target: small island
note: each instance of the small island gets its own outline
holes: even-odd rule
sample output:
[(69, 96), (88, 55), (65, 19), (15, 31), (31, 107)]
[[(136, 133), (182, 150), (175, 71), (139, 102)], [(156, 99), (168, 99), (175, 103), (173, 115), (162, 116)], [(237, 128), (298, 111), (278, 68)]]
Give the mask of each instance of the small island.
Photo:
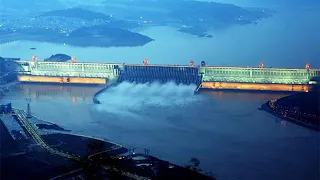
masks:
[(212, 38), (213, 36), (209, 34), (207, 34), (207, 30), (202, 28), (192, 27), (183, 27), (177, 30), (180, 32), (187, 33), (193, 35), (195, 35), (199, 37), (203, 37)]
[(55, 29), (28, 28), (21, 31), (20, 39), (23, 40), (35, 41), (56, 43), (69, 45), (73, 46), (88, 47), (125, 47), (142, 46), (154, 40), (146, 36), (126, 30), (118, 28), (114, 28), (107, 25), (96, 25), (98, 26), (84, 27), (80, 28), (70, 33), (61, 33), (59, 30)]
[(52, 55), (51, 57), (44, 59), (44, 61), (49, 62), (65, 62), (71, 60), (71, 57), (65, 54), (54, 54), (56, 55)]
[(93, 46), (108, 47), (125, 47), (142, 46), (154, 40), (146, 36), (140, 34), (117, 28), (114, 28), (107, 25), (100, 25), (98, 26), (84, 27), (76, 30), (70, 34), (68, 38), (66, 38), (66, 42), (71, 45), (79, 45), (83, 47)]
[(36, 124), (37, 127), (42, 130), (44, 129), (45, 130), (54, 130), (63, 131), (70, 132), (70, 130), (66, 130), (63, 128), (55, 124)]

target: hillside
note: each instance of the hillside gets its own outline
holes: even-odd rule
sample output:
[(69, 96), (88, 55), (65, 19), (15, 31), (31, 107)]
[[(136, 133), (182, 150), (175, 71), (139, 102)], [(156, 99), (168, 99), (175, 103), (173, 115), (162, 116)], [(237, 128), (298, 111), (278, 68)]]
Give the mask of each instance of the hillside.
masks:
[(320, 114), (320, 92), (314, 91), (313, 91), (306, 93), (307, 92), (296, 93), (292, 95), (281, 98), (277, 100), (277, 104), (278, 106), (287, 107), (291, 109), (298, 109), (303, 113), (311, 114), (315, 115)]
[[(111, 47), (113, 46), (117, 47), (118, 46), (141, 46), (154, 40), (146, 36), (140, 34), (117, 28), (114, 28), (107, 25), (100, 25), (98, 26), (84, 27), (76, 30), (70, 34), (69, 39), (67, 42), (72, 45), (91, 46)], [(89, 38), (87, 40), (83, 39), (85, 38)]]
[(107, 20), (111, 20), (111, 17), (106, 15), (102, 13), (95, 12), (79, 8), (69, 8), (67, 9), (50, 11), (42, 14), (39, 16), (57, 16), (69, 18), (77, 18), (86, 20), (91, 21), (97, 19)]
[(19, 69), (19, 65), (13, 61), (9, 60), (6, 60), (0, 56), (0, 75), (3, 75), (8, 73), (12, 71), (15, 71), (18, 67)]
[[(234, 25), (241, 25), (257, 23), (265, 18), (272, 17), (274, 11), (263, 8), (251, 8), (249, 9), (230, 4), (210, 2), (191, 1), (183, 0), (178, 1), (174, 0), (149, 1), (141, 0), (129, 1), (131, 0), (109, 0), (103, 2), (104, 6), (104, 11), (114, 15), (114, 17), (131, 20), (139, 22), (146, 21), (152, 22), (151, 25), (171, 26), (180, 28), (183, 27), (193, 27), (193, 29), (179, 29), (179, 31), (184, 32), (202, 37), (208, 31), (212, 29), (222, 29), (230, 27)], [(203, 29), (199, 33), (196, 29)]]
[(55, 43), (60, 44), (64, 44), (73, 46), (88, 47), (90, 46), (95, 47), (125, 47), (142, 46), (154, 40), (146, 36), (123, 29), (110, 27), (109, 25), (96, 25), (94, 26), (86, 27), (82, 27), (78, 29), (74, 30), (74, 31), (67, 35), (61, 33), (57, 30), (47, 29), (49, 30), (38, 28), (31, 28), (25, 29), (20, 33), (22, 34), (20, 38), (22, 40), (35, 41)]
[(15, 72), (12, 72), (22, 68), (18, 64), (11, 60), (5, 60), (4, 58), (0, 57), (0, 85), (3, 84), (9, 83), (10, 82), (16, 80), (17, 77)]

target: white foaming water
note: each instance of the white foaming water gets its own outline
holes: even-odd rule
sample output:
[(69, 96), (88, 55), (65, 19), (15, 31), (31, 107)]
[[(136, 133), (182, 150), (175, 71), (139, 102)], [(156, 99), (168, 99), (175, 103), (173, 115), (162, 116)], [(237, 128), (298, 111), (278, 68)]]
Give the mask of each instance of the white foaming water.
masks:
[(114, 114), (128, 116), (137, 116), (145, 111), (154, 108), (167, 108), (180, 106), (185, 106), (200, 99), (194, 95), (194, 90), (196, 89), (196, 85), (182, 85), (184, 84), (177, 85), (173, 82), (169, 82), (165, 84), (161, 84), (156, 82), (143, 84), (139, 84), (126, 82), (124, 82), (114, 87), (110, 88), (101, 94), (98, 98), (101, 104), (96, 106), (98, 111), (106, 111)]

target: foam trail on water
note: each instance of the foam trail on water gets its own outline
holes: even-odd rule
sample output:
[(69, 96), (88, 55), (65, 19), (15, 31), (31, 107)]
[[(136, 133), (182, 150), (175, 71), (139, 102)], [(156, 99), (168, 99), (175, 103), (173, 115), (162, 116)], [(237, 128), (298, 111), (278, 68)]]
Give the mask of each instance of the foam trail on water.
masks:
[(197, 86), (193, 84), (194, 85), (177, 85), (173, 82), (169, 82), (165, 84), (161, 84), (156, 82), (152, 83), (140, 84), (124, 82), (114, 87), (111, 87), (101, 94), (98, 98), (101, 104), (96, 106), (98, 111), (106, 111), (110, 113), (124, 115), (135, 116), (147, 109), (154, 108), (167, 108), (179, 106), (184, 106), (198, 100), (197, 99), (197, 96), (194, 95), (194, 91)]

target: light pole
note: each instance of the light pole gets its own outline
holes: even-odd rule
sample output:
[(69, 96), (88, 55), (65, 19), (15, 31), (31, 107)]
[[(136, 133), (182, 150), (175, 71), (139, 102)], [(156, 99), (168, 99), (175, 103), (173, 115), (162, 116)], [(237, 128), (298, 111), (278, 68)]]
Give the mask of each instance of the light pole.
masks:
[(32, 116), (31, 111), (30, 102), (32, 102), (31, 98), (25, 98), (25, 99), (27, 103), (27, 118), (31, 118)]
[(144, 149), (146, 157), (147, 155), (148, 157), (150, 150), (148, 149)]
[(135, 154), (134, 150), (137, 148), (129, 148), (129, 152), (128, 150), (129, 155), (131, 155)]

